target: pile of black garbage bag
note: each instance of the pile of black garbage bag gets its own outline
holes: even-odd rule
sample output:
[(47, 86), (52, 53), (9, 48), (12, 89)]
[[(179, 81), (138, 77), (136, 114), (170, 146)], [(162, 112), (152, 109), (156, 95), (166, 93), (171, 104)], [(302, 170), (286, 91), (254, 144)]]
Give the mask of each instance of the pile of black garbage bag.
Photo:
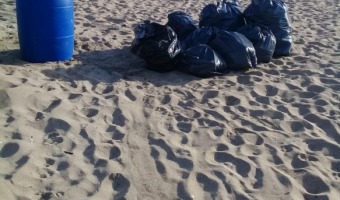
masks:
[(287, 8), (286, 4), (281, 0), (252, 0), (251, 4), (242, 12), (237, 0), (224, 0), (216, 4), (212, 3), (205, 6), (200, 13), (199, 24), (197, 28), (193, 20), (189, 15), (182, 11), (176, 11), (169, 14), (167, 24), (163, 25), (155, 22), (146, 21), (138, 25), (135, 29), (135, 38), (132, 43), (131, 50), (136, 55), (144, 60), (148, 69), (159, 72), (166, 72), (177, 70), (199, 77), (207, 77), (226, 74), (232, 70), (246, 70), (250, 68), (256, 68), (258, 63), (269, 63), (273, 57), (289, 56), (292, 44), (292, 37)]

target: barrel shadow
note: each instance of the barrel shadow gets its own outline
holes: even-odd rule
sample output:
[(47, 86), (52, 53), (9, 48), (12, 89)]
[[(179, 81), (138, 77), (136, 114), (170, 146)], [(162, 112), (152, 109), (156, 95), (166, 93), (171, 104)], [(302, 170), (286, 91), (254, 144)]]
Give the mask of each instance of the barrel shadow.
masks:
[(141, 69), (141, 61), (133, 57), (134, 56), (127, 47), (120, 49), (101, 50), (87, 51), (80, 52), (75, 54), (70, 61), (60, 62), (58, 67), (54, 69), (48, 69), (42, 70), (42, 73), (53, 80), (54, 79), (60, 80), (72, 83), (75, 81), (85, 80), (89, 81), (94, 85), (101, 83), (111, 83), (116, 82), (123, 78), (124, 74)]
[(18, 49), (14, 49), (12, 50), (0, 51), (0, 64), (6, 65), (10, 65), (23, 66), (25, 64), (27, 64), (27, 62), (23, 61), (21, 58), (20, 50)]
[(109, 83), (109, 84), (123, 80), (144, 82), (148, 82), (156, 86), (165, 85), (177, 85), (192, 81), (198, 78), (192, 76), (186, 75), (176, 71), (165, 73), (159, 73), (145, 69), (145, 65), (144, 61), (133, 54), (132, 53), (129, 46), (126, 46), (120, 49), (100, 50), (84, 51), (74, 55), (71, 61), (61, 62), (61, 66), (54, 69), (46, 69), (41, 72), (52, 79), (63, 80), (72, 84), (76, 81), (86, 80), (90, 82), (94, 85), (101, 83)]

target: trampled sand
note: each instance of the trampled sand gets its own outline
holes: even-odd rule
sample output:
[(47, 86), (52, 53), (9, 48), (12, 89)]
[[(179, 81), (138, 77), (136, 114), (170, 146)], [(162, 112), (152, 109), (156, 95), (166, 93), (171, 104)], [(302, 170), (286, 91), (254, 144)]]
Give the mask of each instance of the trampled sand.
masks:
[[(35, 64), (20, 61), (14, 0), (0, 0), (0, 200), (49, 199), (79, 200), (84, 199), (102, 200), (106, 199), (151, 200), (179, 199), (296, 200), (306, 199), (337, 200), (340, 195), (340, 8), (339, 0), (287, 0), (293, 31), (294, 48), (291, 57), (275, 59), (270, 63), (258, 65), (258, 69), (231, 73), (224, 76), (202, 79), (176, 72), (160, 74), (144, 69), (142, 61), (130, 53), (129, 47), (134, 36), (133, 27), (146, 18), (164, 24), (170, 11), (183, 9), (197, 21), (201, 10), (210, 1), (196, 0), (171, 1), (159, 0), (75, 0), (75, 25), (76, 41), (74, 58), (67, 62)], [(244, 10), (250, 0), (241, 2)]]

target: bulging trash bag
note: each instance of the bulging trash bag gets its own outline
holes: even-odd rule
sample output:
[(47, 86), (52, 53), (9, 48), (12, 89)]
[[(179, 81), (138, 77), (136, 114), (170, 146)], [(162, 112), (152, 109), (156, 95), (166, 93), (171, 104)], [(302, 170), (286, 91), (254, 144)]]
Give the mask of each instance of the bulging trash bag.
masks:
[(188, 48), (202, 44), (208, 44), (210, 40), (212, 40), (215, 36), (215, 35), (218, 30), (216, 27), (202, 27), (204, 28), (199, 28), (190, 34), (188, 36), (185, 40), (183, 46), (183, 48)]
[(290, 53), (292, 45), (292, 37), (291, 28), (288, 15), (288, 9), (286, 4), (281, 0), (252, 0), (252, 3), (245, 9), (244, 13), (247, 23), (259, 24), (267, 26), (271, 30), (274, 35), (276, 39), (276, 45), (274, 53), (274, 56), (288, 56)]
[(210, 26), (214, 26), (221, 30), (232, 31), (233, 31), (242, 26), (246, 24), (245, 23), (243, 15), (241, 11), (241, 9), (237, 2), (237, 0), (233, 0), (232, 2), (228, 2), (225, 0), (221, 1), (223, 2), (218, 2), (216, 6), (216, 4), (209, 4), (204, 7), (200, 14), (199, 27)]
[(132, 43), (131, 47), (131, 51), (139, 57), (145, 60), (146, 64), (146, 68), (154, 71), (161, 72), (167, 72), (171, 71), (175, 69), (175, 64), (177, 55), (181, 52), (181, 48), (176, 35), (174, 31), (168, 26), (164, 26), (157, 23), (151, 23), (150, 21), (146, 21), (143, 23), (138, 25), (135, 30), (135, 37)]
[(211, 48), (207, 45), (202, 44), (200, 45), (194, 46), (188, 49), (181, 53), (180, 58), (178, 64), (178, 70), (188, 74), (203, 78), (218, 75), (222, 75), (228, 72), (227, 66), (222, 58)]
[(214, 50), (220, 54), (225, 61), (229, 69), (234, 70), (244, 70), (250, 68), (255, 68), (257, 64), (257, 60), (255, 50), (253, 45), (245, 36), (241, 34), (236, 32), (231, 32), (219, 30), (216, 34), (215, 38), (210, 42), (209, 41), (209, 46)]
[(276, 44), (276, 40), (273, 34), (268, 27), (262, 25), (256, 26), (258, 25), (247, 25), (245, 26), (240, 28), (236, 31), (244, 35), (248, 39), (252, 42), (256, 52), (257, 61), (265, 63), (269, 62), (272, 58), (275, 48)]
[(168, 15), (168, 20), (167, 25), (171, 27), (175, 32), (176, 33), (179, 40), (184, 40), (189, 34), (197, 29), (197, 27), (195, 26), (193, 21), (191, 17), (184, 12), (182, 11), (174, 11)]

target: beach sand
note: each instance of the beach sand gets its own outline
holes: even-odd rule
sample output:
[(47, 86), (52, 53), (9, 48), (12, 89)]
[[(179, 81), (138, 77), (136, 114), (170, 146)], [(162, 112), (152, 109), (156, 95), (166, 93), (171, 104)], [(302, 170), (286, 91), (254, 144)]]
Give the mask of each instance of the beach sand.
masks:
[[(294, 46), (291, 56), (277, 59), (246, 72), (233, 72), (223, 76), (201, 79), (177, 72), (161, 74), (146, 70), (142, 61), (130, 52), (130, 44), (134, 37), (133, 28), (147, 18), (163, 24), (167, 21), (167, 14), (174, 10), (185, 10), (197, 23), (201, 9), (210, 1), (196, 0), (171, 1), (133, 0), (75, 0), (75, 55), (70, 61), (35, 64), (20, 60), (14, 0), (0, 0), (0, 200), (64, 199), (69, 200), (96, 199), (124, 199), (133, 200), (176, 199), (299, 200), (303, 199), (336, 200), (340, 194), (340, 25), (339, 17), (340, 5), (338, 0), (287, 0), (293, 31)], [(250, 0), (241, 2), (244, 10)]]

